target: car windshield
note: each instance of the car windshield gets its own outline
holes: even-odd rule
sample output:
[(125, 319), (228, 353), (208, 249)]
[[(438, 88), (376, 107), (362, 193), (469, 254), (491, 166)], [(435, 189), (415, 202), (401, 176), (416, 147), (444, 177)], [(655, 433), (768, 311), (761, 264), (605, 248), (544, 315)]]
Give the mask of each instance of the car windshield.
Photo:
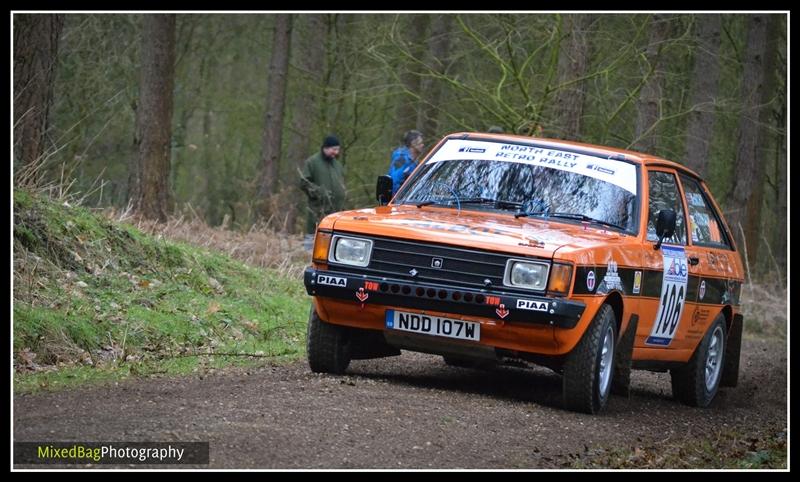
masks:
[(546, 217), (568, 222), (594, 221), (604, 225), (632, 232), (636, 230), (637, 182), (637, 166), (620, 161), (546, 148), (525, 145), (475, 141), (449, 140), (439, 151), (417, 170), (397, 195), (394, 204), (442, 205), (468, 210), (504, 210), (514, 212), (517, 216)]

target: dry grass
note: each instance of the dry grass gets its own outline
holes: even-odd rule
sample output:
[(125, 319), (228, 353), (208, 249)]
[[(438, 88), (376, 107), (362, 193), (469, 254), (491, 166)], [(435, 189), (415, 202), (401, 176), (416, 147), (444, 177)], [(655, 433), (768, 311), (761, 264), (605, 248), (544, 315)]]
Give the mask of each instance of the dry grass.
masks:
[(753, 282), (745, 284), (742, 289), (741, 300), (742, 313), (745, 321), (745, 330), (764, 334), (785, 336), (787, 331), (788, 313), (788, 293), (787, 286), (779, 282), (773, 281), (757, 280)]
[(236, 231), (227, 229), (225, 221), (221, 227), (211, 227), (192, 211), (171, 218), (164, 224), (132, 216), (129, 211), (119, 211), (111, 209), (103, 212), (107, 217), (120, 222), (127, 222), (143, 232), (157, 236), (219, 251), (229, 256), (252, 266), (273, 269), (288, 277), (297, 279), (302, 276), (303, 269), (310, 263), (310, 253), (304, 250), (302, 244), (303, 236), (277, 232), (262, 224), (255, 224), (246, 231)]

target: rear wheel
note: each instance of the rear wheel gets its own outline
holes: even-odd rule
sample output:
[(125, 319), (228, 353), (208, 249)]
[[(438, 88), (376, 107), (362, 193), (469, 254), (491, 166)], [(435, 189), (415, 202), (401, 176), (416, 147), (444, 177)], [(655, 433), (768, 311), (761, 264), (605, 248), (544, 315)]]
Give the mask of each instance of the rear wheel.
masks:
[(339, 374), (344, 373), (351, 360), (351, 347), (349, 333), (347, 328), (325, 322), (320, 319), (313, 307), (312, 307), (308, 322), (307, 341), (307, 355), (310, 368), (313, 372)]
[(724, 315), (720, 313), (715, 319), (708, 331), (688, 362), (683, 368), (670, 370), (673, 396), (683, 403), (691, 406), (704, 407), (709, 405), (717, 393), (722, 375), (726, 338), (726, 331)]
[(598, 312), (578, 344), (567, 357), (563, 367), (563, 377), (562, 381), (564, 402), (566, 407), (571, 410), (593, 414), (599, 412), (607, 405), (612, 383), (616, 336), (616, 324), (613, 310), (610, 305), (603, 305)]

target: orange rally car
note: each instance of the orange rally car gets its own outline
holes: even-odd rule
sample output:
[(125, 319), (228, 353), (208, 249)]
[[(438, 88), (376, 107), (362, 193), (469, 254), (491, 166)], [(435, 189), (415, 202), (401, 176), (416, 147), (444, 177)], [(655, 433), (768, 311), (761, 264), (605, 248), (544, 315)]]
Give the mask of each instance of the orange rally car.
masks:
[(483, 362), (545, 365), (562, 374), (565, 407), (594, 414), (606, 406), (611, 392), (628, 396), (631, 368), (670, 372), (674, 397), (693, 406), (708, 406), (721, 386), (737, 385), (742, 327), (739, 301), (744, 271), (732, 235), (705, 183), (695, 173), (678, 164), (645, 154), (592, 145), (530, 137), (459, 132), (445, 137), (431, 150), (389, 203), (392, 178), (380, 176), (377, 183), (378, 207), (337, 213), (324, 217), (317, 229), (311, 266), (304, 271), (304, 284), (313, 301), (308, 327), (307, 351), (310, 367), (314, 372), (343, 373), (351, 360), (397, 355), (404, 349), (442, 355), (447, 364), (467, 366)]

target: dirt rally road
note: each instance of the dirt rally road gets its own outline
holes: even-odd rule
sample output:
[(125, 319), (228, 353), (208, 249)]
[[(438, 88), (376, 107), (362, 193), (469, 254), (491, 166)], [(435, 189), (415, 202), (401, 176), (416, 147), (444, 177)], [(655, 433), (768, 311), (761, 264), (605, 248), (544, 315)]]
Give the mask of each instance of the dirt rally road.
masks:
[(778, 339), (744, 339), (739, 387), (722, 389), (709, 409), (684, 407), (671, 398), (669, 374), (633, 371), (631, 398), (612, 397), (608, 410), (597, 417), (562, 410), (560, 377), (547, 369), (502, 368), (486, 371), (449, 367), (438, 357), (407, 352), (398, 357), (353, 362), (346, 376), (311, 374), (304, 359), (289, 365), (249, 369), (231, 369), (203, 376), (131, 380), (105, 386), (14, 396), (14, 441), (206, 441), (210, 443), (210, 468), (387, 468), (391, 469), (428, 468), (562, 468), (607, 450), (699, 444), (724, 432), (756, 437), (760, 434), (786, 433), (787, 421), (787, 370), (786, 341)]

